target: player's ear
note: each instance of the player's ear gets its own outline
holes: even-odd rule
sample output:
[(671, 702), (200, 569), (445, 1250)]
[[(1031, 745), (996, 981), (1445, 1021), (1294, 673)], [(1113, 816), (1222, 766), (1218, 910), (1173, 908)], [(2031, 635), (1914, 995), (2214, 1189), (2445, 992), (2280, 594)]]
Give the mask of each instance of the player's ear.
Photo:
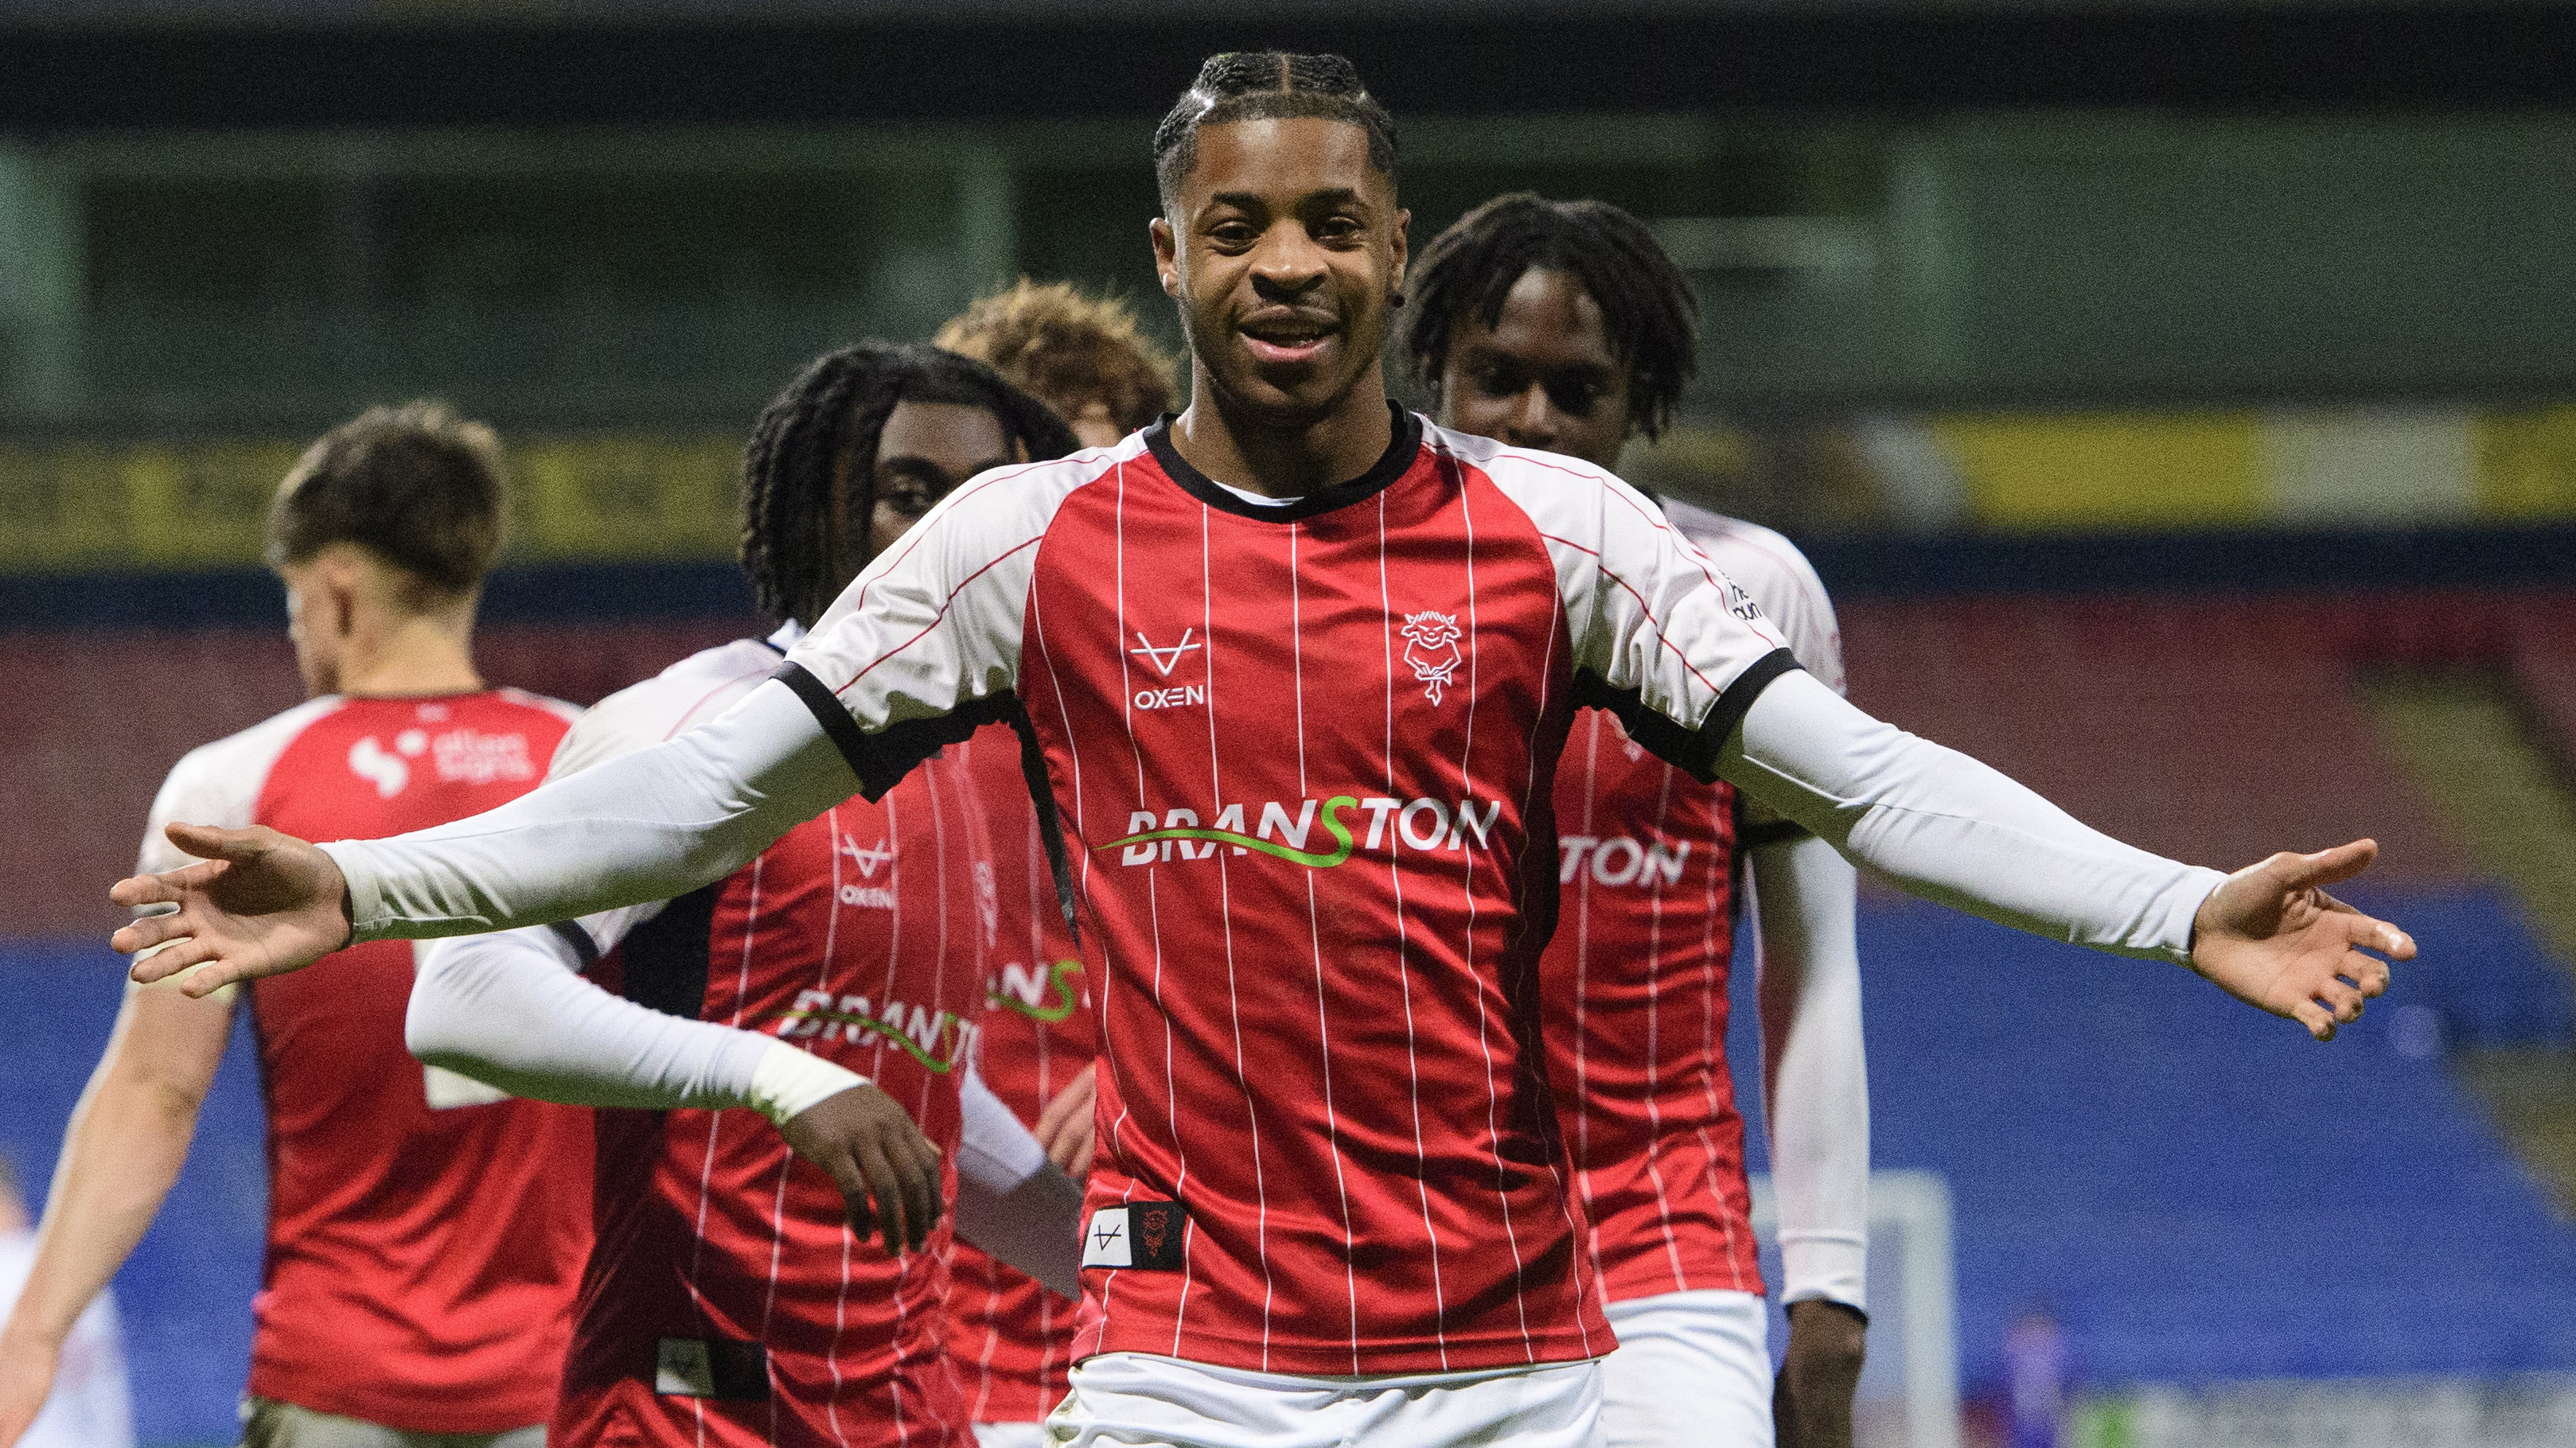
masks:
[(1398, 209), (1395, 214), (1391, 240), (1392, 260), (1390, 291), (1400, 296), (1409, 263), (1409, 229), (1410, 213), (1408, 209)]
[(1177, 237), (1170, 223), (1165, 217), (1156, 216), (1149, 223), (1149, 233), (1156, 260), (1158, 280), (1163, 291), (1177, 301), (1181, 295), (1177, 273)]

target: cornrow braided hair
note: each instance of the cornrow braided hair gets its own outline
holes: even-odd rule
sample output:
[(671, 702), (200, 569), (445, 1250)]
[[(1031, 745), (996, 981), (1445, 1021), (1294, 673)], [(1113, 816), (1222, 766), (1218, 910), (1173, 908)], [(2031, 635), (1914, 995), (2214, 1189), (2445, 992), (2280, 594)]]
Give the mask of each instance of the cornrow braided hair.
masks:
[(1403, 344), (1436, 410), (1449, 349), (1458, 324), (1473, 314), (1487, 329), (1497, 325), (1511, 288), (1531, 269), (1554, 270), (1571, 274), (1600, 308), (1612, 351), (1630, 370), (1631, 423), (1651, 441), (1667, 425), (1697, 367), (1697, 301), (1687, 279), (1641, 221), (1618, 206), (1596, 200), (1553, 202), (1527, 192), (1495, 197), (1466, 215), (1432, 241), (1416, 259), (1407, 276), (1413, 307), (1403, 320)]
[(1195, 163), (1195, 134), (1200, 127), (1259, 119), (1318, 117), (1359, 125), (1368, 133), (1371, 168), (1392, 178), (1398, 152), (1395, 124), (1386, 109), (1368, 94), (1351, 62), (1340, 56), (1261, 51), (1220, 53), (1207, 59), (1192, 86), (1157, 125), (1152, 142), (1159, 189), (1167, 211)]
[[(981, 362), (933, 347), (866, 341), (820, 356), (765, 407), (744, 453), (739, 561), (765, 614), (811, 626), (848, 583), (834, 566), (836, 517), (865, 520), (873, 510), (874, 460), (885, 423), (900, 402), (951, 403), (981, 408), (994, 416), (1015, 453), (1032, 461), (1062, 457), (1078, 446), (1065, 422)], [(844, 510), (833, 508), (834, 474), (845, 459), (851, 495)]]

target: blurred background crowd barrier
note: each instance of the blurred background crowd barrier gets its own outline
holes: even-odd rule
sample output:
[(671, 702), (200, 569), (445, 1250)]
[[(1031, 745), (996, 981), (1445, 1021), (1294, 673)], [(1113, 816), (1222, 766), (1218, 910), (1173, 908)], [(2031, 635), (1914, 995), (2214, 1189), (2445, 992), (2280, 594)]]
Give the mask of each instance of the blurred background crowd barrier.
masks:
[[(737, 451), (757, 407), (810, 355), (865, 335), (919, 340), (976, 294), (1022, 273), (1122, 292), (1175, 345), (1146, 244), (1149, 127), (1210, 50), (1266, 44), (1346, 52), (1401, 119), (1415, 243), (1501, 190), (1608, 198), (1648, 218), (1699, 288), (1701, 375), (1672, 433), (1627, 457), (1635, 481), (1788, 531), (1835, 591), (1860, 703), (2015, 773), (2114, 834), (2214, 866), (2373, 833), (2385, 856), (2359, 896), (2417, 930), (2425, 955), (2356, 1029), (2324, 1049), (2174, 973), (2074, 953), (1874, 893), (1863, 918), (1877, 1161), (1947, 1191), (1967, 1442), (1996, 1435), (2015, 1323), (2045, 1318), (2065, 1336), (2076, 1442), (2566, 1444), (2576, 1424), (2576, 244), (2576, 12), (2548, 5), (1800, 0), (1561, 5), (1459, 0), (1148, 1), (1094, 14), (1038, 0), (469, 4), (419, 0), (16, 0), (0, 14), (0, 811), (0, 1145), (37, 1193), (118, 998), (103, 888), (128, 868), (149, 798), (178, 754), (295, 702), (280, 590), (256, 565), (264, 501), (304, 440), (369, 403), (435, 394), (498, 424), (511, 445), (521, 498), (479, 649), (491, 678), (586, 702), (753, 623), (730, 560)], [(227, 1442), (256, 1279), (263, 1169), (255, 1082), (229, 1064), (173, 1209), (120, 1280), (144, 1443)], [(1739, 990), (1738, 1071), (1757, 1060)]]

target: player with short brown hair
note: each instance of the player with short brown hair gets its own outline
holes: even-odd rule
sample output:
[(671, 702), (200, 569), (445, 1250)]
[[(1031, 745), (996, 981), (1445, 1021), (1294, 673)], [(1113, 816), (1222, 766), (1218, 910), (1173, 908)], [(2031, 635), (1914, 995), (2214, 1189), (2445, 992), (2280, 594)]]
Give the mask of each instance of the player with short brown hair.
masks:
[[(352, 944), (327, 974), (257, 983), (244, 992), (260, 1060), (269, 1136), (268, 1238), (243, 1416), (250, 1448), (478, 1443), (535, 1448), (554, 1398), (588, 1233), (588, 1123), (582, 1112), (513, 1099), (408, 1057), (401, 1039), (415, 956), (408, 943)], [(291, 634), (309, 702), (191, 753), (170, 771), (143, 838), (142, 868), (168, 868), (183, 859), (161, 829), (174, 820), (213, 819), (331, 838), (380, 837), (468, 816), (534, 787), (576, 710), (480, 680), (469, 647), (477, 597), (503, 536), (506, 495), (501, 450), (491, 430), (433, 402), (372, 409), (314, 442), (282, 482), (269, 516), (266, 557), (286, 585)], [(65, 1330), (132, 1250), (174, 1182), (230, 1032), (235, 993), (198, 1001), (171, 990), (133, 989), (67, 1136), (28, 1285), (0, 1338), (0, 1444), (16, 1437), (41, 1401)]]

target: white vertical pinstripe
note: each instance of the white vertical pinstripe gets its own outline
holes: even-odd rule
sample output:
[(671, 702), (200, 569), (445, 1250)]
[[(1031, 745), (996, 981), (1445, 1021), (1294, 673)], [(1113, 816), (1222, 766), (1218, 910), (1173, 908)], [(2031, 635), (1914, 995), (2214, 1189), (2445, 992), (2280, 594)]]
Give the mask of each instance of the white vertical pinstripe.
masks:
[[(882, 1003), (897, 999), (904, 919), (905, 880), (904, 833), (898, 810), (898, 792), (890, 790), (880, 802), (888, 841), (895, 846), (895, 857), (888, 862), (887, 891), (896, 904), (889, 917), (885, 981), (878, 997)], [(908, 1442), (909, 1433), (901, 1373), (889, 1377), (899, 1443)], [(843, 1267), (840, 1300), (845, 1305), (849, 1288), (848, 1266), (855, 1233), (843, 1235)], [(904, 1305), (901, 1278), (904, 1269), (900, 1265), (894, 1293), (896, 1308), (896, 1338), (900, 1340), (904, 1324)], [(887, 1060), (885, 1038), (878, 1037), (871, 1077), (881, 1077)], [(831, 1422), (836, 1438), (847, 1448), (837, 1417), (837, 1401), (841, 1388), (836, 1375)], [(935, 788), (924, 789), (935, 800)], [(935, 767), (935, 762), (925, 762), (926, 767)]]
[[(1543, 724), (1551, 709), (1555, 647), (1565, 611), (1560, 593), (1558, 606), (1550, 610), (1548, 635), (1543, 648), (1537, 673), (1542, 685), (1532, 715), (1531, 732), (1526, 751), (1527, 764), (1522, 799), (1523, 819), (1541, 803), (1536, 779), (1546, 754), (1539, 746)], [(1589, 1327), (1580, 1304), (1586, 1295), (1585, 1274), (1592, 1258), (1587, 1250), (1576, 1250), (1569, 1270), (1577, 1306), (1571, 1315), (1581, 1333), (1586, 1355), (1591, 1355)], [(1588, 1240), (1578, 1230), (1572, 1208), (1575, 1193), (1581, 1189), (1579, 1174), (1572, 1184), (1559, 1175), (1552, 1155), (1549, 1170), (1556, 1183), (1560, 1214), (1568, 1234), (1580, 1243)], [(1542, 1129), (1554, 1131), (1554, 1122), (1545, 1122)], [(1548, 869), (1560, 869), (1556, 861), (1548, 861)]]
[[(711, 1175), (723, 1112), (710, 1112), (695, 1224), (696, 1231), (687, 1283), (693, 1304), (698, 1310), (702, 1331), (712, 1332), (703, 1294), (696, 1285), (707, 1241), (705, 1227), (711, 1192)], [(749, 968), (759, 918), (761, 878), (767, 852), (752, 861), (742, 950), (740, 956), (735, 998), (727, 1025), (740, 1028), (748, 990)], [(692, 1398), (691, 1406), (699, 1448), (705, 1448), (704, 1400)]]
[[(1731, 878), (1735, 850), (1741, 847), (1732, 830), (1733, 798), (1722, 785), (1711, 813), (1703, 922), (1701, 1005), (1703, 1019), (1702, 1060), (1713, 1067), (1723, 1060), (1723, 1043), (1716, 1024), (1717, 1004), (1724, 999), (1724, 982), (1717, 970), (1721, 947), (1718, 933), (1726, 932), (1725, 950), (1731, 965), (1733, 942), (1732, 909), (1720, 907), (1720, 883)], [(1712, 1068), (1701, 1080), (1707, 1111), (1696, 1130), (1711, 1177), (1707, 1190), (1721, 1197), (1726, 1183), (1716, 1177), (1719, 1151), (1705, 1124), (1722, 1110), (1716, 1090), (1716, 1077)], [(1732, 1285), (1739, 1290), (1758, 1290), (1758, 1282), (1745, 1281), (1738, 1262), (1732, 1213), (1720, 1212), (1719, 1217), (1725, 1236), (1722, 1246), (1728, 1262)], [(1741, 1150), (1739, 1146), (1737, 1173), (1741, 1176)]]
[[(1230, 1016), (1233, 1029), (1237, 1074), (1249, 1123), (1256, 1190), (1256, 1247), (1264, 1282), (1261, 1366), (1266, 1371), (1269, 1365), (1270, 1321), (1275, 1292), (1266, 1246), (1267, 1210), (1259, 1115), (1245, 1064), (1233, 940), (1228, 853), (1211, 845), (1220, 876), (1220, 920), (1225, 944)], [(1202, 595), (1207, 716), (1211, 771), (1211, 817), (1222, 811), (1224, 798), (1216, 720), (1218, 643), (1213, 625), (1211, 528), (1213, 511), (1202, 502)]]
[[(1476, 798), (1473, 749), (1480, 657), (1478, 598), (1476, 583), (1474, 516), (1462, 470), (1454, 457), (1441, 453), (1443, 478), (1454, 488), (1465, 534), (1466, 625), (1466, 660), (1470, 676), (1465, 696), (1466, 717), (1459, 764), (1462, 810)], [(1536, 1362), (1535, 1346), (1529, 1334), (1525, 1282), (1526, 1263), (1518, 1241), (1500, 1142), (1499, 1094), (1490, 1040), (1490, 1018), (1480, 990), (1477, 1028), (1488, 1093), (1488, 1139), (1496, 1143), (1496, 1189), (1507, 1241), (1514, 1261), (1514, 1303), (1528, 1361)], [(1477, 864), (1474, 850), (1462, 851), (1462, 888), (1468, 906), (1462, 959), (1472, 981), (1475, 975), (1477, 896), (1473, 885)]]
[[(1662, 885), (1641, 868), (1640, 880), (1649, 894), (1649, 947), (1645, 957), (1651, 964), (1647, 998), (1647, 1084), (1645, 1092), (1650, 1134), (1647, 1149), (1647, 1173), (1655, 1193), (1659, 1229), (1675, 1291), (1688, 1288), (1671, 1219), (1670, 1199), (1659, 1161), (1663, 1143), (1660, 1094), (1663, 1082), (1663, 1062), (1660, 1052), (1660, 1004), (1668, 973), (1663, 969), (1662, 934), (1664, 894)], [(1665, 764), (1657, 773), (1658, 785), (1656, 812), (1649, 840), (1668, 838), (1671, 798), (1677, 771)], [(1702, 955), (1703, 981), (1710, 962)]]
[[(1418, 1161), (1428, 1163), (1422, 1130), (1419, 1075), (1408, 953), (1409, 941), (1403, 901), (1401, 858), (1404, 844), (1401, 828), (1392, 831), (1389, 843), (1389, 871), (1398, 937), (1396, 954), (1406, 1027), (1409, 1086)], [(1395, 724), (1393, 640), (1397, 615), (1391, 600), (1386, 553), (1386, 495), (1383, 489), (1376, 495), (1385, 709), (1385, 763), (1387, 795), (1396, 797), (1394, 729)], [(1435, 1333), (1443, 1370), (1448, 1368), (1445, 1292), (1440, 1261), (1440, 1243), (1428, 1200), (1427, 1170), (1415, 1174), (1430, 1253), (1435, 1303)]]
[[(1320, 945), (1320, 916), (1314, 870), (1305, 871), (1305, 885), (1309, 900), (1310, 943), (1314, 959), (1322, 1080), (1329, 1148), (1333, 1163), (1345, 1237), (1344, 1253), (1353, 1373), (1360, 1372), (1361, 1358), (1356, 1299), (1355, 1250), (1343, 1157), (1338, 1141), (1338, 1118), (1333, 1097), (1331, 1041), (1326, 996), (1325, 968)], [(1302, 601), (1300, 542), (1305, 532), (1302, 521), (1289, 523), (1289, 577), (1292, 601), (1292, 657), (1300, 799), (1311, 798), (1307, 761), (1303, 688)]]
[[(833, 1337), (825, 1359), (833, 1384), (825, 1405), (827, 1424), (837, 1442), (847, 1443), (838, 1418), (838, 1401), (845, 1387), (840, 1364), (840, 1346), (846, 1331), (853, 1233), (840, 1233), (840, 1281), (836, 1297)], [(841, 909), (841, 831), (837, 806), (826, 814), (830, 850), (830, 891), (826, 941), (814, 988), (828, 995), (837, 953), (837, 931)], [(900, 927), (900, 897), (901, 840), (894, 828), (892, 795), (885, 802), (887, 842), (895, 848), (895, 858), (888, 861), (887, 893), (897, 902), (892, 921)], [(889, 988), (878, 993), (880, 1003), (891, 998), (893, 948), (889, 945), (887, 973)], [(772, 1439), (776, 1437), (775, 1417), (778, 1393), (771, 1393)], [(786, 1171), (793, 1166), (792, 1154), (782, 1167), (781, 1192), (783, 1196)], [(773, 1254), (772, 1293), (775, 1289), (776, 1264)], [(763, 1338), (767, 1338), (765, 1310)]]
[[(1138, 803), (1145, 802), (1147, 787), (1140, 746), (1135, 736), (1132, 682), (1124, 640), (1128, 632), (1125, 598), (1126, 560), (1124, 534), (1124, 505), (1127, 493), (1124, 465), (1119, 466), (1114, 517), (1114, 570), (1118, 627), (1113, 646), (1121, 673), (1121, 710), (1136, 769)], [(1162, 1009), (1160, 993), (1161, 943), (1155, 893), (1157, 866), (1146, 863), (1149, 911), (1155, 957), (1153, 990), (1157, 1008)], [(1121, 1139), (1121, 1129), (1132, 1108), (1122, 1090), (1119, 1115), (1113, 1123), (1112, 1141), (1113, 1151)], [(1102, 1280), (1102, 1303), (1105, 1317), (1118, 1272), (1111, 1268)], [(1167, 1096), (1167, 1114), (1170, 1100), (1171, 1044), (1169, 1018), (1165, 1013)], [(1104, 1000), (1102, 1049), (1105, 1056), (1110, 1044), (1106, 1027), (1108, 1017)], [(1129, 1185), (1122, 1190), (1121, 1201), (1134, 1199), (1134, 1176), (1128, 1172)], [(1110, 968), (1104, 966), (1104, 991)]]

